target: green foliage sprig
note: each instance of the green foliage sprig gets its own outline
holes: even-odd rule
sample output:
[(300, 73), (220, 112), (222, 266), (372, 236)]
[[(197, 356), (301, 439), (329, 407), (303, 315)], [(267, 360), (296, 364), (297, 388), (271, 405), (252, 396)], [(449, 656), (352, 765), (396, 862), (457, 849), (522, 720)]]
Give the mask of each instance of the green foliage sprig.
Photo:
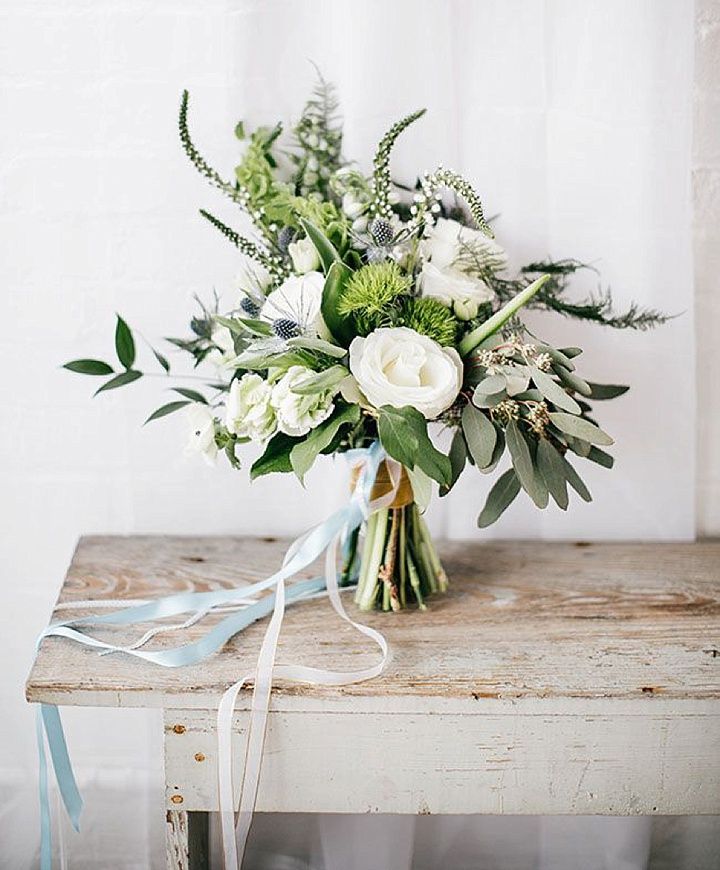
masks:
[(316, 66), (318, 81), (309, 100), (305, 104), (300, 119), (293, 131), (295, 140), (299, 153), (291, 155), (296, 165), (294, 184), (296, 191), (302, 195), (319, 192), (324, 196), (331, 194), (330, 181), (331, 177), (342, 165), (342, 141), (343, 133), (338, 112), (339, 104), (335, 87), (324, 79)]
[(288, 266), (279, 256), (267, 253), (257, 245), (230, 228), (219, 219), (204, 209), (200, 209), (200, 214), (227, 238), (244, 254), (253, 259), (265, 268), (273, 275), (279, 278), (286, 277), (289, 272)]

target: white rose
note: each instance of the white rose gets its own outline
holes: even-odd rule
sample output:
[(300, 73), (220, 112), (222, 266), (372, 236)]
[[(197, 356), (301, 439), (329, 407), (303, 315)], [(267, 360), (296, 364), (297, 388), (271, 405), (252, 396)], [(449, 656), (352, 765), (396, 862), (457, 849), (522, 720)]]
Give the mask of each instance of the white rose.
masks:
[(502, 247), (479, 230), (475, 230), (464, 226), (455, 220), (440, 218), (428, 231), (421, 244), (421, 253), (424, 259), (430, 260), (440, 269), (451, 266), (461, 252), (463, 245), (471, 244), (475, 248), (481, 249), (489, 267), (495, 271), (505, 268), (507, 264), (507, 255)]
[(443, 268), (437, 267), (434, 262), (427, 262), (423, 265), (419, 278), (419, 283), (423, 296), (435, 297), (449, 307), (456, 302), (464, 303), (473, 302), (478, 304), (493, 300), (494, 292), (484, 281), (449, 265)]
[(292, 388), (315, 373), (312, 370), (303, 366), (291, 366), (280, 380), (272, 387), (271, 402), (276, 414), (278, 429), (285, 434), (292, 436), (303, 436), (330, 416), (334, 409), (333, 398), (335, 391), (331, 390), (305, 395), (293, 392)]
[(428, 337), (406, 327), (376, 329), (365, 338), (355, 337), (350, 346), (350, 369), (363, 393), (374, 406), (390, 405), (396, 407), (411, 406), (417, 409), (428, 419), (433, 419), (452, 405), (461, 388), (463, 376), (463, 365), (458, 353), (452, 348), (444, 348)]
[(294, 270), (297, 274), (302, 275), (317, 270), (320, 265), (320, 258), (314, 245), (310, 239), (306, 237), (288, 245), (288, 252), (292, 260)]
[(291, 276), (267, 296), (261, 311), (261, 318), (271, 322), (278, 319), (288, 319), (298, 324), (303, 331), (317, 331), (320, 327), (320, 311), (325, 278), (320, 272), (312, 271), (302, 276)]
[(186, 410), (186, 415), (190, 423), (191, 431), (186, 450), (187, 453), (200, 454), (208, 464), (214, 464), (218, 451), (215, 441), (215, 421), (211, 410), (203, 404), (197, 403), (189, 406)]
[(276, 428), (275, 410), (270, 403), (272, 388), (265, 380), (255, 373), (247, 373), (241, 378), (232, 382), (226, 405), (226, 415), (225, 424), (228, 431), (240, 437), (247, 437), (254, 441), (264, 441), (272, 435)]

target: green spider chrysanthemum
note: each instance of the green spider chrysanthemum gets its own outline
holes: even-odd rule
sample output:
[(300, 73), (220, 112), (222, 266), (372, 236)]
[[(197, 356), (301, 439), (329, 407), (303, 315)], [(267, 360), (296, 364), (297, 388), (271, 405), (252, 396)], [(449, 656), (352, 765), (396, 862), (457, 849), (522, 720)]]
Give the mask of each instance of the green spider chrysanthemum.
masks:
[(395, 262), (383, 262), (363, 266), (351, 276), (338, 303), (338, 314), (353, 317), (359, 333), (366, 334), (376, 328), (390, 325), (393, 320), (393, 311), (395, 300), (408, 291), (412, 283), (411, 278), (404, 274)]

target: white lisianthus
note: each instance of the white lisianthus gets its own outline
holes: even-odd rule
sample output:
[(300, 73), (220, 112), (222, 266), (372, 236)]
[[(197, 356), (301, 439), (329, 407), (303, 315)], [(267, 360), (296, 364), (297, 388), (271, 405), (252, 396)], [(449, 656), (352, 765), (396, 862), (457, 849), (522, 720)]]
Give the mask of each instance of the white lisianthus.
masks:
[(315, 246), (309, 238), (305, 237), (289, 244), (288, 247), (288, 252), (292, 260), (294, 271), (300, 275), (315, 271), (320, 267), (320, 259)]
[(190, 423), (191, 430), (186, 452), (190, 454), (200, 454), (209, 465), (214, 464), (218, 451), (215, 441), (215, 420), (211, 411), (206, 405), (195, 403), (186, 408), (186, 415)]
[(226, 405), (226, 414), (225, 425), (229, 432), (240, 437), (247, 437), (254, 441), (264, 441), (272, 435), (276, 428), (276, 415), (270, 401), (272, 388), (263, 378), (254, 373), (247, 373), (241, 378), (232, 382)]
[(349, 346), (350, 369), (363, 393), (375, 407), (390, 405), (396, 407), (413, 406), (428, 419), (434, 419), (452, 405), (461, 388), (463, 376), (463, 365), (458, 353), (452, 348), (444, 348), (428, 337), (406, 327), (376, 329), (365, 338), (356, 337)]
[(322, 294), (325, 278), (320, 272), (312, 271), (304, 275), (289, 277), (276, 289), (271, 292), (267, 297), (261, 311), (261, 317), (270, 322), (280, 319), (286, 319), (298, 324), (304, 332), (317, 332), (320, 327)]
[(334, 409), (333, 398), (336, 390), (326, 390), (320, 393), (304, 395), (293, 392), (292, 388), (315, 373), (310, 369), (303, 366), (291, 366), (279, 381), (272, 388), (271, 402), (276, 414), (278, 430), (290, 436), (303, 436), (330, 416)]
[(211, 341), (215, 346), (207, 355), (206, 359), (219, 368), (223, 368), (229, 364), (235, 359), (236, 355), (232, 333), (229, 328), (221, 324), (216, 323), (213, 327), (211, 335)]
[(494, 292), (485, 282), (452, 266), (441, 268), (437, 267), (434, 262), (427, 262), (423, 265), (419, 278), (419, 284), (423, 296), (434, 297), (449, 307), (456, 303), (465, 303), (472, 302), (478, 305), (484, 302), (492, 301), (494, 297)]
[(480, 231), (469, 228), (451, 219), (439, 218), (429, 230), (421, 243), (421, 254), (425, 260), (431, 260), (437, 268), (443, 269), (454, 264), (464, 245), (470, 245), (482, 251), (483, 256), (487, 261), (488, 267), (497, 272), (507, 266), (507, 254), (499, 244)]

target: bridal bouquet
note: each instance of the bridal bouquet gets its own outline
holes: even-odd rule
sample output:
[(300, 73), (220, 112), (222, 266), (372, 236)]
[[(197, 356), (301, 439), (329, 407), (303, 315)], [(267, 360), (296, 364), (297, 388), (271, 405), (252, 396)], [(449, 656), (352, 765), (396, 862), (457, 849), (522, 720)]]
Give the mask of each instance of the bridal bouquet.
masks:
[[(302, 480), (320, 454), (348, 453), (360, 465), (364, 450), (379, 442), (384, 456), (369, 496), (382, 506), (345, 539), (342, 582), (357, 582), (356, 599), (361, 609), (398, 609), (446, 588), (447, 579), (422, 517), (435, 483), (445, 497), (468, 464), (484, 475), (494, 473), (508, 452), (510, 466), (497, 477), (477, 520), (481, 528), (494, 522), (522, 490), (541, 509), (552, 500), (566, 511), (571, 489), (587, 502), (591, 497), (575, 466), (584, 460), (612, 468), (613, 458), (603, 449), (614, 443), (595, 421), (592, 402), (619, 397), (628, 387), (593, 383), (577, 372), (578, 347), (554, 347), (528, 331), (517, 316), (523, 305), (619, 328), (647, 328), (665, 320), (661, 313), (633, 307), (618, 315), (607, 292), (577, 302), (566, 298), (570, 277), (584, 265), (572, 259), (531, 263), (512, 276), (473, 187), (454, 171), (441, 167), (404, 186), (392, 178), (389, 159), (397, 137), (425, 113), (418, 110), (394, 124), (379, 142), (369, 174), (342, 156), (342, 136), (333, 89), (322, 80), (287, 139), (280, 124), (248, 131), (241, 122), (235, 129), (242, 153), (232, 183), (216, 172), (196, 150), (187, 125), (188, 93), (183, 94), (179, 118), (180, 140), (193, 165), (240, 209), (244, 235), (203, 209), (200, 213), (237, 248), (242, 262), (237, 294), (229, 308), (204, 305), (190, 323), (191, 335), (167, 340), (208, 372), (201, 390), (173, 386), (177, 398), (153, 411), (149, 422), (185, 408), (191, 424), (191, 446), (213, 462), (220, 452), (237, 469), (236, 445), (255, 441), (261, 453), (250, 469), (252, 479), (273, 472), (293, 472)], [(73, 360), (65, 368), (87, 375), (107, 376), (98, 394), (141, 379), (132, 329), (118, 316), (115, 338), (118, 365), (91, 359)], [(167, 356), (152, 350), (163, 375), (173, 377)], [(442, 451), (431, 437), (443, 428), (453, 433)]]

